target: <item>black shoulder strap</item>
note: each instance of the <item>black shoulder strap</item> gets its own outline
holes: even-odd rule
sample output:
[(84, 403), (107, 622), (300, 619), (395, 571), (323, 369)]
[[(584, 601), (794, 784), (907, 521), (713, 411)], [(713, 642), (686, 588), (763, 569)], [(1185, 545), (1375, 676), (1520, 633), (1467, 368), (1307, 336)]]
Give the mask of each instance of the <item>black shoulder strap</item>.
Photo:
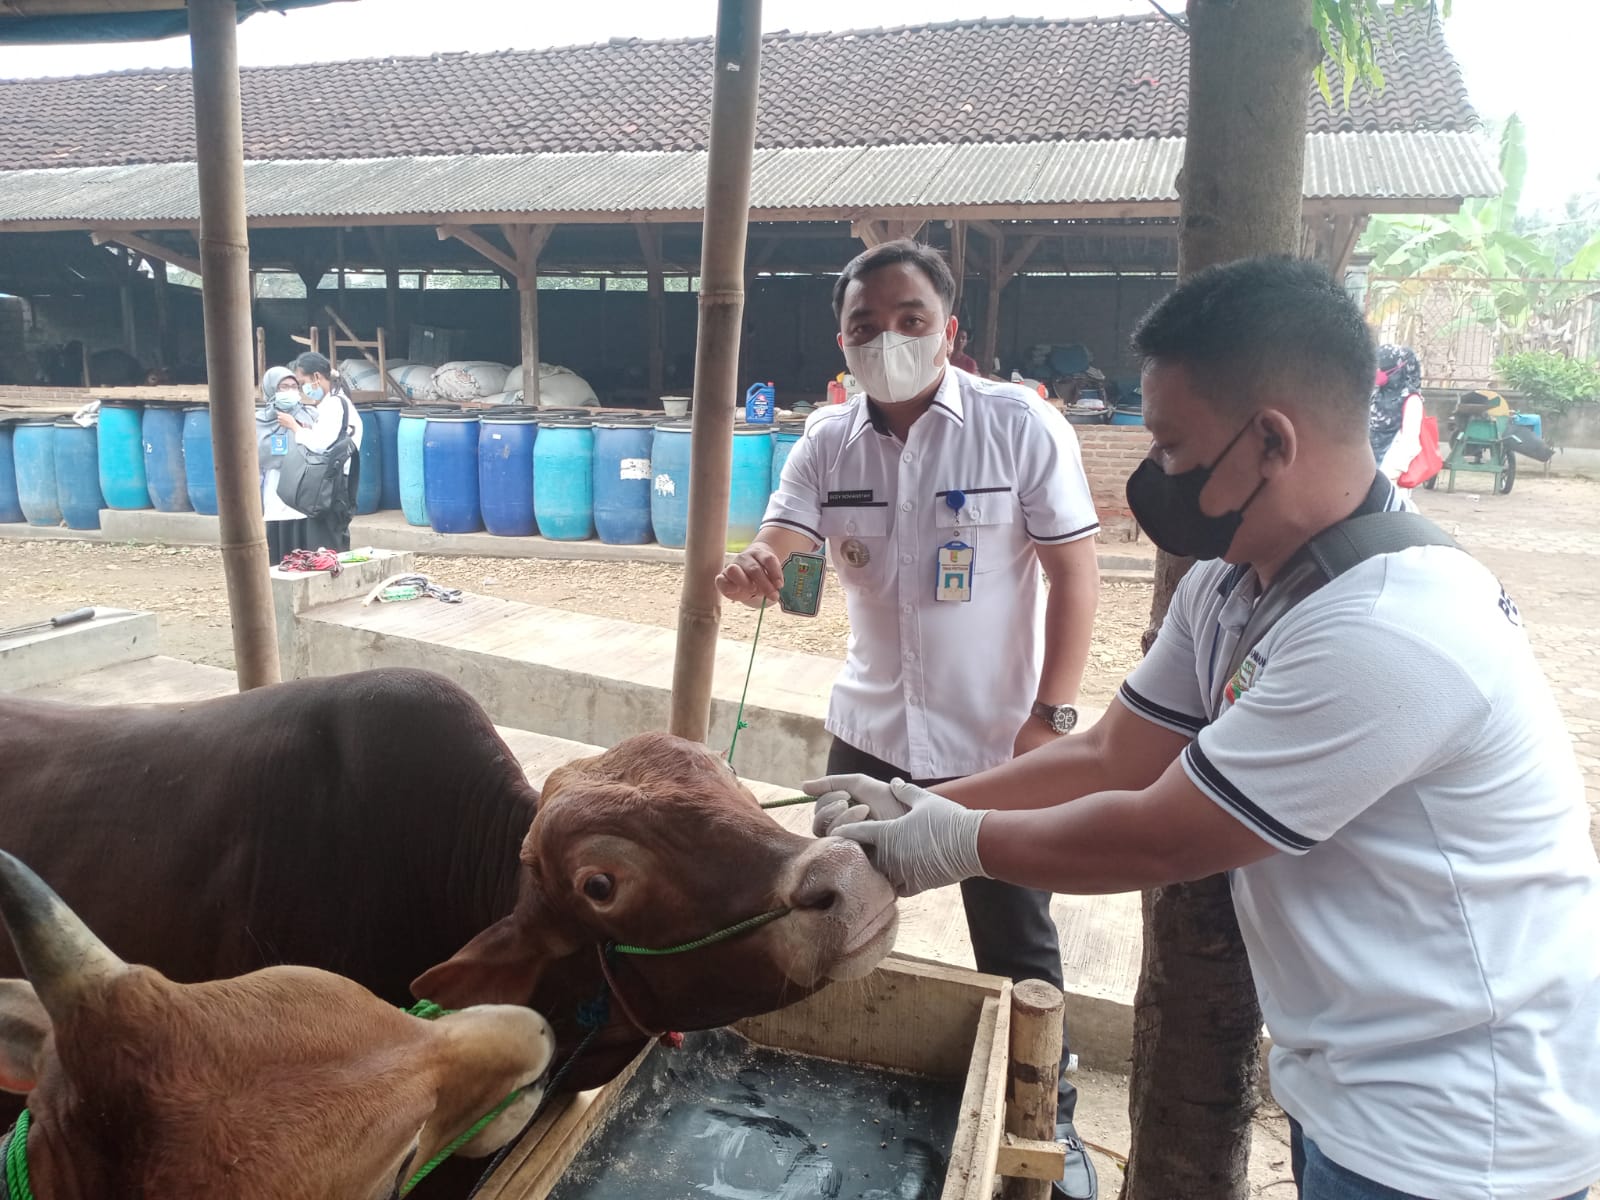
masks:
[(1224, 685), (1235, 675), (1245, 659), (1276, 622), (1327, 583), (1370, 558), (1424, 546), (1460, 547), (1432, 521), (1412, 511), (1383, 511), (1357, 515), (1335, 525), (1314, 537), (1290, 562), (1254, 607), (1221, 679)]

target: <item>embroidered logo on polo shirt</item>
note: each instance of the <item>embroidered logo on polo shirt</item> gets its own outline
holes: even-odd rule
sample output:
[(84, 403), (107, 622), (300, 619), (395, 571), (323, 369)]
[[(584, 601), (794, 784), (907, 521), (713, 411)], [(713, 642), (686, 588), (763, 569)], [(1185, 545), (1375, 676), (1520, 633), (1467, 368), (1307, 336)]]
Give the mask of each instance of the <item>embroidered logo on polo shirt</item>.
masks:
[(1253, 650), (1241, 665), (1224, 690), (1224, 698), (1229, 705), (1237, 703), (1241, 696), (1245, 694), (1256, 680), (1265, 664), (1265, 660), (1258, 650)]
[(1498, 603), (1498, 607), (1510, 623), (1517, 627), (1522, 627), (1522, 622), (1519, 609), (1502, 585)]

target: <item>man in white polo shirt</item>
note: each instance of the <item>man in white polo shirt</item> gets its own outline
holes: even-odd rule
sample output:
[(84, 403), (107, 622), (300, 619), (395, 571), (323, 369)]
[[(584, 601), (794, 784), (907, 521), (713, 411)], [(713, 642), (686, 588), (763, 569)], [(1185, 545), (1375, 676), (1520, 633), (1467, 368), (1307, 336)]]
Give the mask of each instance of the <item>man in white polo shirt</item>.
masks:
[[(833, 291), (840, 346), (865, 395), (815, 413), (791, 454), (757, 540), (717, 580), (724, 597), (749, 603), (776, 599), (787, 555), (826, 543), (846, 595), (852, 629), (847, 659), (833, 692), (826, 728), (835, 735), (828, 771), (937, 782), (993, 767), (1071, 730), (1097, 602), (1098, 572), (1093, 535), (1098, 526), (1072, 427), (1036, 395), (1011, 384), (982, 380), (947, 364), (957, 331), (954, 278), (939, 252), (902, 239), (866, 251), (845, 267)], [(978, 968), (1015, 979), (1040, 978), (1062, 985), (1059, 943), (1046, 892), (978, 879), (961, 885)], [(1057, 1114), (1070, 1159), (1057, 1195), (1088, 1200), (1096, 1195), (1094, 1173), (1071, 1124), (1076, 1091), (1064, 1081)]]
[(861, 779), (820, 781), (819, 829), (859, 841), (903, 895), (975, 875), (1073, 893), (1126, 891), (1228, 872), (1272, 1045), (1271, 1088), (1293, 1123), (1293, 1170), (1303, 1200), (1542, 1200), (1579, 1196), (1600, 1176), (1600, 877), (1574, 752), (1509, 594), (1485, 568), (1453, 546), (1416, 546), (1367, 558), (1289, 607), (1251, 646), (1240, 642), (1258, 600), (1275, 581), (1293, 576), (1308, 540), (1353, 515), (1398, 507), (1391, 485), (1376, 470), (1366, 430), (1374, 351), (1361, 313), (1319, 266), (1267, 258), (1200, 272), (1152, 310), (1136, 333), (1152, 452), (1128, 483), (1129, 505), (1159, 546), (1203, 560), (1182, 581), (1156, 642), (1097, 726), (999, 769), (929, 791)]

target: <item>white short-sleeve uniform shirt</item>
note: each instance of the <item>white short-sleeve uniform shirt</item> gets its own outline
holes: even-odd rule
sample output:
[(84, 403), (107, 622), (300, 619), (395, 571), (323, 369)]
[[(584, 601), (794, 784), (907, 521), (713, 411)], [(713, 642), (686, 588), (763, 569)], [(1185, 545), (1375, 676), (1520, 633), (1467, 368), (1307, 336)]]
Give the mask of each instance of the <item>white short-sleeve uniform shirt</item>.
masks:
[[(1546, 1200), (1571, 1194), (1600, 1178), (1600, 880), (1579, 769), (1560, 713), (1531, 652), (1515, 604), (1488, 570), (1458, 549), (1427, 547), (1368, 560), (1324, 587), (1279, 619), (1230, 678), (1226, 669), (1259, 590), (1254, 573), (1216, 561), (1199, 565), (1182, 580), (1154, 647), (1124, 683), (1119, 700), (1148, 720), (1194, 736), (1181, 762), (1200, 791), (1283, 852), (1231, 873), (1233, 897), (1273, 1046), (1272, 1092), (1328, 1158), (1386, 1186), (1440, 1200)], [(1399, 506), (1386, 482), (1378, 481), (1368, 505)]]
[[(1028, 390), (947, 368), (930, 408), (899, 443), (864, 396), (814, 413), (786, 464), (763, 520), (825, 542), (846, 595), (851, 630), (847, 658), (832, 694), (826, 728), (844, 741), (924, 780), (966, 775), (1006, 762), (1035, 697), (1043, 652), (1043, 584), (1034, 544), (1066, 542), (1091, 536), (1099, 529), (1073, 428), (1060, 414)], [(974, 547), (970, 602), (935, 600), (938, 548), (954, 540)], [(965, 498), (959, 510), (948, 503), (955, 491)]]

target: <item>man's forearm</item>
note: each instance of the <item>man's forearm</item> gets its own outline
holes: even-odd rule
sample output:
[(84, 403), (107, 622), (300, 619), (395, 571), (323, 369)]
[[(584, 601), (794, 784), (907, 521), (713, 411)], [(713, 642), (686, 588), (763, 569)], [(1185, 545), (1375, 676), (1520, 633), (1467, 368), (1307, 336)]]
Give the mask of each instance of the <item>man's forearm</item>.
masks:
[(1076, 703), (1087, 662), (1098, 598), (1098, 571), (1091, 565), (1089, 570), (1075, 570), (1062, 579), (1053, 579), (1047, 593), (1044, 636), (1046, 641), (1036, 699), (1051, 705)]
[(1047, 808), (1116, 786), (1104, 764), (1101, 737), (1097, 736), (1098, 726), (1083, 733), (1066, 736), (1000, 766), (981, 773), (935, 786), (932, 790), (967, 807), (977, 809), (1016, 810)]

